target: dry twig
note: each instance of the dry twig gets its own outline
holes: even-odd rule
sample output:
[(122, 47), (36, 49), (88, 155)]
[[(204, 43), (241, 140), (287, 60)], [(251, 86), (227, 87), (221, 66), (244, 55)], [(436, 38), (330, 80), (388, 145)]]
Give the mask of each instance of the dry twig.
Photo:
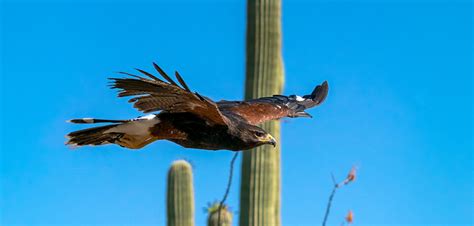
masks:
[[(342, 182), (338, 183), (337, 182), (333, 174), (331, 172), (331, 175), (334, 185), (333, 189), (329, 197), (328, 203), (326, 209), (326, 210), (322, 224), (322, 226), (326, 226), (327, 220), (330, 212), (331, 204), (332, 206), (332, 201), (337, 190), (339, 188), (350, 183), (351, 182), (355, 180), (356, 176), (356, 169), (358, 169), (354, 166), (353, 166), (347, 177)], [(352, 219), (352, 212), (350, 212), (351, 216), (351, 221)]]
[(234, 165), (236, 159), (237, 159), (239, 152), (235, 152), (235, 153), (230, 163), (230, 167), (229, 176), (227, 187), (224, 195), (222, 199), (219, 204), (218, 213), (218, 225), (220, 225), (221, 215), (221, 210), (226, 200), (229, 193), (232, 181)]

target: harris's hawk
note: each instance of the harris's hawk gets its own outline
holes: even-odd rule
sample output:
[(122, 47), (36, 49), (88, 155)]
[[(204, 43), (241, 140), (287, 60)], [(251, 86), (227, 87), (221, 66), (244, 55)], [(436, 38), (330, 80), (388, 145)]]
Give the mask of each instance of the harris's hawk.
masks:
[(115, 144), (132, 149), (139, 149), (157, 140), (168, 140), (187, 148), (214, 150), (224, 149), (236, 151), (247, 150), (265, 144), (277, 145), (275, 139), (258, 125), (266, 121), (279, 119), (285, 117), (312, 117), (304, 110), (320, 105), (325, 99), (328, 92), (328, 85), (326, 81), (316, 87), (311, 94), (302, 96), (292, 95), (288, 96), (278, 95), (243, 101), (223, 101), (215, 102), (204, 96), (191, 91), (178, 72), (174, 73), (178, 83), (174, 81), (157, 65), (153, 63), (154, 67), (163, 78), (163, 80), (145, 71), (138, 69), (136, 70), (145, 76), (141, 76), (123, 72), (119, 73), (130, 76), (125, 78), (110, 78), (112, 88), (119, 90), (118, 97), (131, 97), (130, 101), (136, 109), (146, 113), (157, 112), (149, 115), (128, 120), (111, 120), (86, 118), (69, 120), (73, 123), (108, 123), (108, 125), (80, 130), (68, 134), (66, 144), (73, 146)]

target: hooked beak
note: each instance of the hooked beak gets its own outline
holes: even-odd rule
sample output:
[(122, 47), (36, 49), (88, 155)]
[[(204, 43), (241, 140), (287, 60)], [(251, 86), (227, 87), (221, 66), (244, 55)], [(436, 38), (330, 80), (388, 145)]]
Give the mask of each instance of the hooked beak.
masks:
[(261, 140), (264, 144), (270, 144), (274, 146), (272, 147), (276, 147), (277, 142), (273, 136), (269, 134), (266, 134), (268, 135)]
[(295, 115), (295, 117), (302, 117), (313, 118), (311, 117), (313, 116), (308, 113), (303, 111), (301, 112), (297, 112)]

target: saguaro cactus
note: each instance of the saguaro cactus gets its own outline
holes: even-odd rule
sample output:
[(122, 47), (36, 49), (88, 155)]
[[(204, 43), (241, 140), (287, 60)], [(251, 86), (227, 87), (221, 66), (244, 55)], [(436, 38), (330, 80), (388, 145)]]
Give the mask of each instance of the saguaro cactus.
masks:
[[(272, 95), (281, 93), (284, 81), (281, 51), (281, 0), (247, 0), (247, 20), (246, 85), (245, 83), (246, 91), (245, 95), (246, 99)], [(239, 222), (241, 226), (280, 226), (280, 150), (279, 145), (276, 150), (272, 146), (265, 145), (255, 149), (244, 152), (242, 163), (242, 168), (240, 206), (240, 220)], [(278, 140), (280, 139), (280, 126), (279, 122), (264, 123), (263, 128), (270, 133)]]
[(193, 184), (192, 167), (187, 161), (183, 160), (176, 160), (172, 165), (168, 173), (167, 186), (167, 226), (194, 226), (194, 205)]
[(231, 226), (232, 224), (232, 217), (233, 219), (232, 213), (231, 213), (226, 205), (223, 205), (220, 211), (220, 223), (219, 220), (219, 204), (221, 203), (215, 203), (208, 208), (208, 212), (207, 225), (210, 226)]

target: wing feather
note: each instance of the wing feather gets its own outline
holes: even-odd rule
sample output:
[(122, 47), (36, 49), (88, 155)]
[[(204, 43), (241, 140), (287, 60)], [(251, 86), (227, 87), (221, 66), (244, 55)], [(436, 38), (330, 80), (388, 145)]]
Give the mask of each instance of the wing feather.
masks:
[(214, 124), (227, 125), (227, 119), (219, 110), (215, 102), (198, 94), (191, 91), (178, 72), (175, 74), (178, 81), (182, 86), (181, 87), (175, 82), (157, 65), (153, 63), (154, 67), (167, 82), (164, 81), (145, 71), (138, 69), (136, 70), (150, 78), (141, 77), (133, 74), (122, 72), (119, 73), (131, 76), (133, 78), (110, 78), (111, 82), (111, 88), (119, 90), (118, 97), (130, 97), (129, 102), (137, 109), (145, 113), (156, 111), (177, 112), (190, 112), (204, 119), (210, 124)]
[(326, 81), (320, 85), (316, 86), (312, 93), (302, 97), (294, 95), (287, 96), (279, 95), (275, 95), (271, 97), (265, 97), (243, 101), (223, 101), (217, 102), (218, 106), (221, 111), (239, 115), (251, 124), (256, 125), (271, 120), (279, 119), (285, 117), (312, 117), (305, 110), (319, 105), (324, 102), (327, 96), (329, 87)]

